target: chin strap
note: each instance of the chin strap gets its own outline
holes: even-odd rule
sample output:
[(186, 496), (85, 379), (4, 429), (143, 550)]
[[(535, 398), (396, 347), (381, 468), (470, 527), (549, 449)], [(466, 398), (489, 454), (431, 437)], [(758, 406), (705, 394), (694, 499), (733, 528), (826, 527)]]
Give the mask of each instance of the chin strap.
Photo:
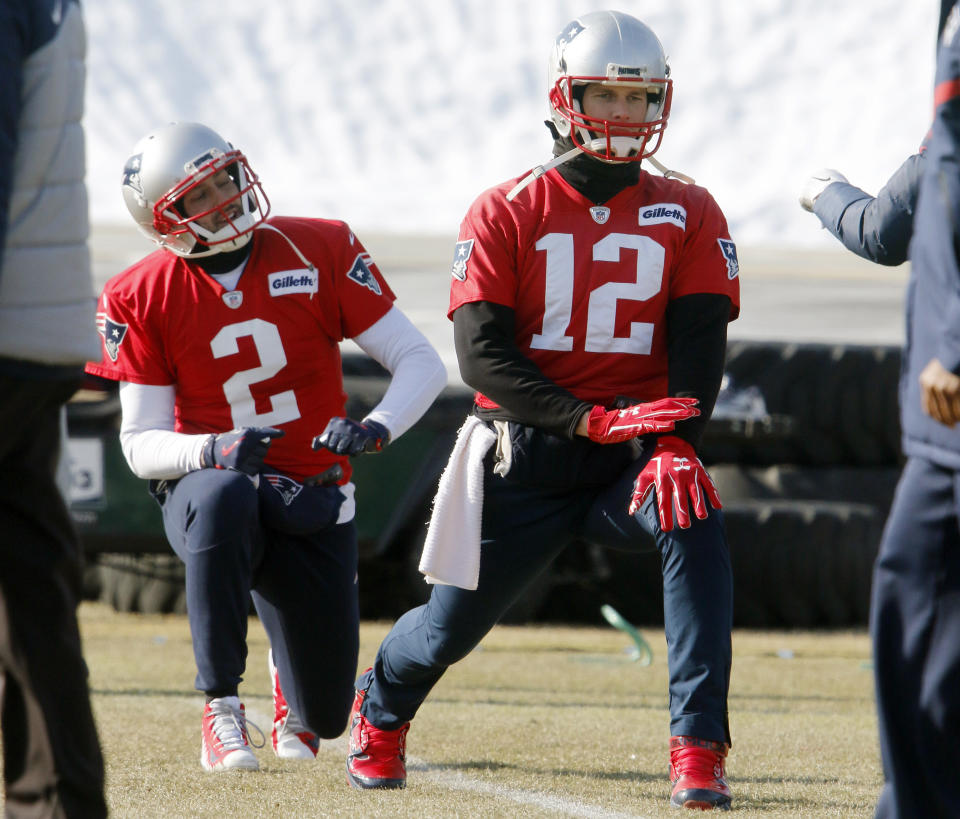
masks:
[(300, 259), (308, 270), (315, 273), (315, 266), (305, 256), (288, 236), (279, 229), (274, 226), (264, 222), (257, 225), (255, 229), (266, 229), (271, 230), (277, 233), (285, 239), (295, 253)]
[(551, 169), (571, 159), (578, 154), (582, 152), (580, 147), (578, 146), (541, 165), (538, 165), (509, 192), (506, 196), (507, 201), (511, 201), (525, 188), (531, 183)]
[[(527, 186), (553, 168), (563, 164), (582, 152), (582, 148), (578, 146), (545, 163), (537, 166), (506, 194), (507, 201), (511, 201)], [(694, 184), (695, 180), (691, 177), (680, 172), (668, 169), (651, 155), (647, 160), (666, 178), (676, 178), (688, 184)]]
[[(283, 237), (308, 270), (312, 273), (316, 273), (315, 265), (307, 259), (294, 242), (282, 231), (278, 228), (265, 222), (263, 222), (257, 225), (255, 229), (265, 229), (273, 231)], [(316, 288), (310, 294), (310, 299), (312, 300), (317, 291)]]
[(691, 177), (683, 173), (669, 169), (652, 156), (646, 158), (665, 178), (675, 178), (688, 184), (695, 184), (695, 180)]

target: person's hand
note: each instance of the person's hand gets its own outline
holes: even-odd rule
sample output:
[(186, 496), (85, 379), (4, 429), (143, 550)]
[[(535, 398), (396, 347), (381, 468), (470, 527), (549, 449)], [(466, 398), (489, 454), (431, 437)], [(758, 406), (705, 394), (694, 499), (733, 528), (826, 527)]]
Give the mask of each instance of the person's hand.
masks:
[(632, 516), (639, 508), (651, 490), (655, 491), (662, 532), (670, 532), (673, 528), (673, 509), (676, 508), (676, 521), (681, 529), (689, 528), (691, 521), (689, 513), (688, 500), (692, 501), (694, 513), (698, 519), (705, 519), (708, 514), (704, 493), (714, 509), (721, 509), (722, 505), (716, 487), (690, 444), (674, 436), (666, 436), (659, 439), (653, 455), (636, 479), (628, 511)]
[(680, 398), (670, 397), (647, 403), (635, 404), (621, 409), (607, 410), (602, 406), (596, 405), (588, 414), (586, 427), (587, 437), (596, 442), (605, 444), (622, 442), (649, 433), (662, 433), (672, 431), (676, 422), (700, 415), (697, 405), (699, 399), (687, 397)]
[(332, 417), (328, 423), (324, 431), (313, 439), (311, 447), (315, 450), (324, 447), (336, 454), (353, 456), (363, 453), (370, 453), (382, 450), (390, 442), (390, 434), (386, 427), (377, 422), (368, 420), (361, 423), (345, 417)]
[(276, 428), (245, 427), (228, 432), (210, 436), (204, 446), (201, 458), (202, 466), (206, 468), (228, 469), (245, 473), (252, 476), (258, 474), (262, 466), (273, 439), (284, 436), (284, 431)]
[(922, 411), (935, 420), (952, 428), (960, 420), (960, 377), (945, 368), (938, 359), (933, 358), (924, 368), (919, 377)]
[(827, 186), (834, 182), (848, 182), (847, 178), (837, 170), (824, 168), (811, 175), (803, 186), (799, 198), (800, 205), (805, 210), (812, 213), (814, 202)]

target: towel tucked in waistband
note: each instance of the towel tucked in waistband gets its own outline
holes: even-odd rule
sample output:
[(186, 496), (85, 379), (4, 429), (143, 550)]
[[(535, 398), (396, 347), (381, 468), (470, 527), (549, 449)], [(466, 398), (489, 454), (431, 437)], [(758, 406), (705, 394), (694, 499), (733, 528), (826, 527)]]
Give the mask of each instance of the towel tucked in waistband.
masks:
[(440, 479), (419, 567), (427, 582), (451, 585), (470, 590), (477, 589), (480, 561), (480, 535), (483, 498), (483, 459), (498, 435), (476, 416), (469, 416), (459, 431), (455, 445)]

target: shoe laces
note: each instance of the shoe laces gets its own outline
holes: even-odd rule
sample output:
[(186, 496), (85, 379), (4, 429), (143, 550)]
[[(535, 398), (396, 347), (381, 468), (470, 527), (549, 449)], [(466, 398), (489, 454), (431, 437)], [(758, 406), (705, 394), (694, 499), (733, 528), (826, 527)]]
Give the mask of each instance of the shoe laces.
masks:
[(674, 781), (686, 776), (690, 776), (700, 779), (724, 779), (724, 762), (723, 757), (720, 753), (704, 748), (687, 746), (674, 751), (671, 755), (671, 762), (674, 772)]
[(381, 759), (385, 757), (395, 756), (401, 760), (405, 761), (405, 739), (410, 726), (409, 722), (394, 730), (380, 729), (368, 721), (362, 714), (358, 714), (360, 722), (359, 729), (359, 750)]
[[(220, 743), (225, 751), (237, 750), (251, 745), (255, 748), (262, 748), (265, 743), (265, 738), (261, 729), (253, 722), (247, 719), (239, 703), (239, 699), (234, 697), (212, 699), (208, 704), (208, 714), (211, 724), (211, 731)], [(251, 739), (249, 732), (250, 728), (254, 729), (260, 737), (259, 744)]]

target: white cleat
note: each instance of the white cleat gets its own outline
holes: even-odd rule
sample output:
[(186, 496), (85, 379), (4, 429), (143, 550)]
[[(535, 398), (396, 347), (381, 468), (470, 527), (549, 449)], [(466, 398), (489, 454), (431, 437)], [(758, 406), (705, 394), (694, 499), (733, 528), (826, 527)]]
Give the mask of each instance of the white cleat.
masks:
[(205, 705), (202, 721), (202, 742), (201, 763), (204, 769), (211, 772), (233, 770), (258, 770), (259, 765), (250, 745), (248, 737), (244, 706), (236, 696), (213, 699)]
[(311, 760), (315, 758), (319, 747), (319, 739), (316, 734), (308, 730), (291, 709), (286, 701), (280, 686), (278, 671), (274, 665), (271, 649), (268, 653), (268, 664), (271, 680), (275, 712), (271, 738), (274, 751), (278, 758), (292, 760)]

